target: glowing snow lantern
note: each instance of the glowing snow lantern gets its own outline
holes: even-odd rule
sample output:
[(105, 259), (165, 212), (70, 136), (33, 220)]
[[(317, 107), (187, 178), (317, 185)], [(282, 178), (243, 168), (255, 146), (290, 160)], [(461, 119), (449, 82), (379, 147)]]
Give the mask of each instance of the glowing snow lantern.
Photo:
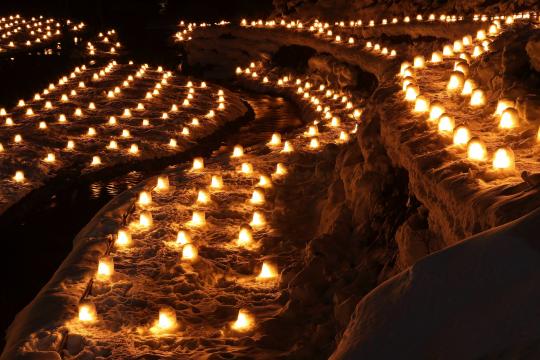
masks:
[(241, 166), (240, 172), (247, 175), (248, 174), (252, 174), (253, 172), (253, 167), (251, 163), (242, 163)]
[(309, 146), (311, 149), (315, 149), (319, 148), (320, 144), (318, 139), (316, 138), (311, 138), (309, 145)]
[(139, 195), (138, 204), (141, 206), (147, 206), (151, 204), (152, 202), (152, 198), (151, 193), (150, 193), (146, 191), (143, 191), (139, 193)]
[(240, 309), (238, 313), (236, 321), (232, 322), (230, 326), (232, 330), (239, 332), (245, 332), (250, 330), (254, 325), (254, 320), (252, 315), (245, 310), (244, 309)]
[(447, 134), (452, 133), (454, 129), (455, 124), (453, 118), (446, 114), (444, 114), (440, 116), (438, 123), (438, 130), (440, 133)]
[(129, 246), (132, 241), (131, 233), (126, 229), (120, 229), (117, 234), (115, 245), (119, 247), (124, 247)]
[(499, 170), (509, 170), (515, 168), (515, 159), (514, 154), (511, 148), (507, 147), (503, 147), (496, 150), (494, 154), (493, 161), (493, 168)]
[(415, 82), (413, 78), (411, 77), (406, 77), (403, 79), (402, 86), (402, 90), (405, 91), (406, 91), (407, 87), (411, 84), (415, 85)]
[[(91, 164), (93, 166), (97, 166), (101, 164), (101, 160), (99, 156), (93, 156)], [(68, 144), (69, 146), (69, 143)]]
[(191, 225), (196, 227), (205, 225), (206, 221), (205, 214), (203, 211), (199, 211), (195, 210), (192, 214), (192, 218), (190, 222)]
[(416, 85), (410, 84), (409, 84), (406, 89), (405, 96), (405, 100), (409, 102), (414, 102), (419, 94), (419, 89)]
[(74, 141), (73, 140), (69, 140), (66, 147), (69, 150), (74, 149), (75, 145)]
[(451, 92), (460, 92), (462, 89), (464, 82), (464, 76), (462, 72), (454, 71), (451, 74), (449, 81), (447, 85), (447, 90)]
[(167, 306), (160, 308), (159, 312), (158, 319), (155, 324), (150, 330), (154, 333), (165, 333), (173, 331), (178, 327), (177, 322), (176, 313), (173, 308)]
[(294, 152), (292, 151), (294, 150), (292, 144), (288, 140), (284, 142), (283, 150), (282, 148), (281, 152), (286, 153)]
[(453, 44), (453, 52), (458, 53), (463, 51), (463, 44), (461, 40), (455, 40)]
[(223, 186), (223, 181), (221, 176), (219, 175), (212, 175), (210, 187), (213, 189), (221, 189)]
[(27, 116), (33, 116), (34, 114), (33, 110), (31, 109), (33, 108), (27, 108), (26, 113)]
[(331, 127), (338, 127), (340, 125), (340, 121), (339, 118), (334, 116), (331, 121), (330, 124)]
[(480, 41), (482, 41), (486, 39), (486, 34), (485, 30), (478, 30), (476, 35), (476, 39)]
[(123, 129), (121, 135), (121, 136), (125, 138), (129, 138), (130, 137), (130, 133), (129, 130), (125, 129)]
[(193, 261), (197, 259), (198, 255), (198, 251), (196, 247), (192, 244), (188, 243), (183, 246), (182, 251), (182, 260)]
[(169, 178), (166, 176), (159, 176), (157, 179), (156, 185), (154, 188), (154, 190), (159, 192), (168, 190), (169, 188)]
[(424, 56), (418, 55), (419, 56), (415, 56), (413, 62), (413, 67), (419, 69), (424, 67), (425, 65), (425, 61)]
[(50, 163), (54, 163), (56, 159), (55, 160), (55, 156), (54, 153), (48, 153), (44, 160), (46, 162)]
[(234, 158), (241, 157), (244, 155), (243, 147), (240, 145), (235, 145), (233, 151), (232, 157)]
[(109, 149), (114, 150), (118, 148), (118, 145), (116, 141), (115, 140), (111, 140), (108, 146), (106, 147)]
[(485, 145), (482, 141), (475, 137), (470, 140), (467, 146), (467, 154), (469, 159), (472, 160), (479, 161), (483, 161), (486, 159), (487, 155), (487, 151)]
[(498, 102), (497, 107), (495, 113), (495, 115), (502, 115), (503, 112), (508, 108), (514, 107), (514, 101), (513, 101), (509, 99), (500, 99)]
[(91, 127), (89, 127), (87, 133), (88, 136), (94, 136), (96, 135), (96, 131), (95, 128)]
[(192, 242), (191, 235), (190, 237), (189, 233), (184, 230), (180, 230), (179, 232), (178, 230), (176, 242), (179, 245), (185, 245)]
[(268, 145), (273, 146), (277, 146), (281, 144), (281, 135), (278, 133), (273, 133), (270, 142), (269, 141)]
[(484, 93), (481, 89), (475, 89), (472, 93), (470, 103), (471, 106), (476, 107), (483, 106), (484, 104), (485, 106), (486, 100)]
[(285, 165), (281, 163), (279, 163), (276, 165), (276, 169), (273, 175), (279, 176), (284, 175), (288, 172), (287, 171)]
[(259, 181), (258, 186), (265, 188), (268, 188), (272, 186), (272, 184), (271, 180), (268, 176), (264, 175), (261, 175)]
[(443, 56), (448, 57), (450, 57), (454, 55), (454, 53), (451, 45), (445, 45), (443, 48)]
[(433, 101), (435, 102), (431, 103), (429, 116), (429, 120), (434, 122), (434, 121), (438, 120), (445, 110), (441, 103), (437, 101)]
[(429, 100), (426, 98), (422, 96), (418, 96), (415, 101), (415, 102), (414, 112), (420, 113), (424, 113), (428, 111), (429, 109)]
[(257, 188), (253, 191), (250, 201), (250, 203), (256, 205), (260, 205), (264, 204), (265, 200), (265, 197), (263, 189)]
[(151, 212), (145, 211), (141, 212), (141, 213), (139, 217), (139, 226), (141, 226), (143, 228), (150, 228), (153, 224), (153, 220)]
[(318, 131), (316, 126), (309, 126), (308, 129), (308, 131), (304, 133), (307, 136), (314, 136), (318, 135)]
[(249, 246), (253, 241), (252, 234), (252, 230), (250, 226), (248, 225), (243, 225), (240, 230), (236, 242), (238, 246)]
[(131, 144), (129, 151), (130, 154), (135, 155), (139, 153), (139, 149), (137, 144)]
[(268, 280), (276, 278), (278, 274), (277, 275), (277, 270), (275, 266), (265, 261), (264, 261), (261, 268), (260, 272), (257, 277), (258, 280)]
[(204, 162), (203, 158), (199, 157), (195, 157), (197, 158), (194, 158), (193, 163), (192, 170), (200, 170), (204, 169)]
[(78, 317), (79, 321), (86, 323), (91, 323), (97, 320), (97, 313), (95, 305), (93, 303), (85, 301), (86, 302), (81, 302), (78, 307)]
[(462, 73), (466, 76), (469, 74), (469, 64), (468, 64), (464, 61), (458, 61), (460, 62), (456, 62), (454, 66), (454, 71), (458, 71)]
[(339, 137), (339, 141), (344, 142), (348, 141), (349, 140), (349, 136), (345, 131), (341, 131)]
[(470, 141), (471, 137), (470, 131), (464, 126), (459, 126), (454, 130), (453, 141), (454, 145), (463, 146), (467, 144)]
[(97, 279), (102, 281), (109, 280), (112, 276), (114, 272), (114, 265), (113, 260), (110, 256), (106, 256), (104, 257), (103, 257), (99, 260), (98, 265), (96, 276)]
[(499, 124), (499, 128), (504, 129), (510, 129), (515, 128), (518, 124), (518, 115), (517, 110), (511, 107), (507, 107), (502, 113)]
[(474, 57), (475, 58), (480, 56), (483, 52), (483, 51), (482, 47), (478, 46), (475, 46), (473, 50), (472, 57)]
[(473, 95), (472, 94), (476, 88), (476, 83), (471, 79), (467, 79), (464, 83), (463, 89), (462, 90), (461, 95), (465, 96), (469, 95)]
[(45, 121), (41, 121), (39, 124), (39, 129), (46, 129), (47, 127), (47, 125)]
[(210, 199), (209, 195), (206, 191), (201, 189), (201, 190), (198, 191), (197, 200), (195, 201), (199, 204), (205, 204), (209, 203)]
[(249, 224), (250, 226), (258, 228), (259, 227), (261, 227), (265, 225), (266, 221), (263, 213), (259, 211), (255, 211), (253, 214), (251, 222)]
[(443, 58), (442, 52), (436, 51), (432, 53), (431, 60), (432, 63), (438, 63), (442, 62)]
[(16, 171), (14, 176), (13, 179), (15, 182), (19, 182), (20, 183), (25, 181), (25, 177), (23, 171), (19, 171), (21, 170), (17, 171)]
[(412, 66), (411, 63), (407, 62), (403, 62), (400, 67), (400, 75), (403, 76), (404, 76), (405, 72), (406, 69)]

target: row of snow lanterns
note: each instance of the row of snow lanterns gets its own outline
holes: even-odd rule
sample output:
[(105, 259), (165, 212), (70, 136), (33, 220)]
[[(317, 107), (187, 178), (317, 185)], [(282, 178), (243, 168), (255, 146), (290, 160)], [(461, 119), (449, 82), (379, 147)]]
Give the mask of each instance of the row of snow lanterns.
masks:
[[(331, 38), (335, 42), (339, 44), (345, 42), (345, 40), (341, 35), (335, 35), (331, 29), (327, 29), (321, 22), (316, 22), (308, 29), (318, 35), (325, 35)], [(368, 51), (372, 51), (391, 58), (395, 58), (397, 54), (396, 50), (394, 49), (389, 50), (387, 47), (381, 47), (381, 45), (377, 43), (373, 44), (370, 40), (365, 45), (365, 49)], [(354, 37), (349, 36), (346, 41), (347, 44), (351, 45), (355, 45), (356, 41)]]
[[(167, 79), (172, 76), (171, 72), (165, 72), (161, 66), (156, 69), (162, 74), (162, 80), (157, 82), (154, 86), (153, 91), (146, 93), (145, 97), (146, 101), (160, 95), (159, 89), (163, 86), (167, 84)], [(117, 65), (116, 61), (112, 61), (105, 68), (98, 72), (94, 73), (93, 78), (94, 81), (102, 79)], [(190, 106), (189, 99), (193, 99), (194, 89), (193, 82), (189, 81), (186, 86), (189, 88), (187, 97), (183, 103), (184, 108)], [(225, 99), (223, 90), (219, 89), (217, 95), (217, 110), (225, 110)], [(21, 183), (26, 181), (24, 174), (22, 170), (17, 170), (13, 178), (14, 182)], [(127, 152), (131, 155), (140, 155), (140, 150), (138, 144), (132, 144)], [(135, 78), (142, 78), (149, 66), (145, 64), (140, 67), (135, 74)], [(47, 163), (54, 163), (57, 156), (53, 153), (48, 153), (43, 161)], [(98, 166), (102, 165), (101, 159), (98, 155), (92, 156), (91, 166)], [(115, 89), (107, 92), (107, 97), (114, 97), (121, 92), (120, 87), (115, 87)], [(89, 127), (86, 133), (86, 137), (93, 137), (97, 135), (97, 130), (93, 127)], [(112, 139), (107, 147), (108, 150), (118, 150), (118, 142)], [(77, 74), (87, 69), (84, 65), (80, 68), (78, 66), (70, 76), (73, 80)], [(127, 79), (123, 81), (122, 87), (129, 87), (134, 78), (131, 74)], [(116, 116), (111, 116), (108, 121), (108, 125), (115, 126), (118, 122)], [(171, 138), (168, 143), (169, 148), (177, 148), (177, 139)], [(75, 147), (75, 140), (69, 140), (65, 150), (73, 150)], [(16, 144), (23, 143), (22, 135), (16, 134), (13, 139)], [(131, 110), (126, 108), (121, 116), (125, 118), (131, 117)], [(189, 127), (182, 127), (182, 135), (186, 137), (190, 135)], [(48, 94), (57, 87), (52, 83), (48, 88), (44, 90), (44, 94)], [(36, 115), (31, 107), (26, 109), (25, 116), (32, 116)], [(200, 125), (199, 118), (193, 118), (190, 125), (195, 127)], [(124, 129), (120, 136), (123, 138), (130, 138), (129, 130)], [(82, 117), (83, 113), (81, 109), (77, 108), (74, 113), (74, 117)], [(61, 123), (66, 123), (67, 119), (64, 114), (60, 114), (58, 120)], [(39, 129), (46, 130), (47, 126), (46, 122), (41, 121), (38, 126)], [(15, 125), (11, 117), (7, 117), (5, 121), (8, 126)], [(66, 75), (59, 81), (59, 85), (63, 85), (69, 81)], [(205, 117), (211, 118), (215, 116), (215, 111), (211, 109)], [(172, 104), (170, 112), (178, 112), (178, 105)], [(27, 105), (24, 100), (19, 100), (17, 107), (23, 107)], [(46, 101), (44, 108), (47, 109), (53, 108), (50, 101)], [(149, 119), (143, 119), (142, 126), (150, 126)], [(60, 101), (63, 102), (69, 101), (67, 95), (63, 94)], [(161, 117), (163, 119), (169, 119), (169, 112), (164, 112)], [(144, 110), (144, 104), (138, 103), (136, 110)], [(96, 110), (95, 104), (90, 101), (89, 110)], [(4, 109), (0, 109), (0, 116), (8, 115)], [(79, 88), (86, 88), (85, 82), (79, 82)], [(35, 101), (41, 100), (41, 96), (37, 93), (34, 97)], [(207, 88), (206, 82), (202, 82), (199, 88)], [(0, 152), (4, 151), (4, 146), (0, 143)], [(75, 90), (72, 90), (71, 95), (76, 96)]]
[[(467, 146), (467, 155), (470, 160), (477, 161), (486, 161), (488, 153), (485, 144), (478, 138), (472, 137), (469, 129), (463, 125), (456, 127), (453, 118), (446, 113), (442, 103), (436, 101), (430, 102), (426, 97), (422, 96), (414, 78), (414, 71), (426, 67), (426, 62), (423, 56), (416, 56), (412, 64), (408, 62), (402, 63), (400, 73), (402, 80), (402, 85), (406, 101), (414, 103), (413, 112), (421, 114), (427, 113), (429, 121), (437, 123), (438, 131), (442, 134), (452, 134), (454, 146)], [(435, 64), (441, 63), (446, 58), (454, 59), (454, 68), (450, 75), (446, 90), (451, 94), (458, 94), (462, 96), (470, 96), (470, 107), (485, 107), (486, 101), (484, 92), (478, 88), (475, 82), (467, 77), (469, 73), (469, 61), (473, 58), (488, 50), (490, 41), (487, 36), (497, 36), (501, 30), (501, 24), (499, 20), (495, 20), (489, 27), (488, 31), (482, 30), (477, 31), (476, 39), (481, 45), (475, 45), (471, 35), (465, 35), (463, 39), (454, 41), (453, 45), (445, 45), (442, 52), (436, 51), (432, 54), (430, 63)], [(494, 116), (499, 117), (499, 128), (506, 130), (514, 128), (518, 125), (518, 116), (512, 100), (502, 98), (498, 103)], [(495, 151), (492, 162), (493, 168), (497, 170), (513, 170), (515, 165), (514, 153), (510, 147), (501, 147)], [(455, 54), (459, 54), (459, 60), (455, 60)], [(537, 137), (540, 141), (540, 129)], [(467, 49), (473, 54), (467, 54)], [(506, 24), (512, 24), (508, 20)]]
[[(7, 40), (17, 35), (22, 33), (22, 31), (26, 31), (26, 41), (21, 39), (21, 44), (23, 44), (27, 47), (33, 44), (37, 44), (50, 39), (61, 34), (60, 28), (61, 24), (53, 19), (49, 19), (45, 20), (45, 24), (40, 20), (33, 18), (28, 22), (24, 19), (18, 18), (12, 18), (10, 22), (6, 22), (6, 18), (0, 22), (0, 31), (3, 30), (0, 34), (1, 39)], [(9, 48), (15, 48), (17, 44), (12, 39), (5, 45)]]
[[(287, 76), (283, 76), (277, 80), (275, 84), (279, 87), (288, 86), (297, 86), (296, 94), (302, 96), (303, 100), (307, 101), (315, 106), (315, 111), (323, 113), (323, 119), (329, 121), (328, 126), (337, 129), (340, 125), (340, 119), (332, 114), (330, 110), (330, 106), (323, 107), (321, 103), (321, 99), (315, 95), (309, 94), (312, 89), (312, 85), (309, 81), (302, 84), (302, 79), (297, 79), (293, 81)], [(322, 84), (318, 87), (318, 91), (324, 92), (323, 98), (329, 98), (340, 101), (345, 104), (346, 109), (352, 110), (351, 117), (358, 121), (362, 112), (358, 109), (353, 109), (353, 103), (344, 95), (340, 95), (336, 92), (327, 88)], [(318, 132), (317, 126), (320, 121), (316, 120), (313, 125), (309, 126), (308, 131), (304, 134), (311, 138), (308, 147), (315, 150), (319, 147)], [(236, 67), (236, 75), (245, 75), (253, 79), (258, 79), (255, 62), (251, 62), (249, 66), (244, 69)], [(349, 134), (345, 131), (340, 131), (337, 142), (345, 142), (349, 140)], [(283, 145), (283, 152), (288, 152), (292, 151), (292, 146), (289, 141), (285, 141)], [(265, 85), (270, 83), (269, 77), (264, 76), (261, 81)]]
[[(204, 211), (193, 210), (190, 221), (186, 223), (186, 229), (178, 230), (176, 243), (181, 249), (180, 261), (197, 261), (198, 251), (187, 228), (198, 228), (206, 226), (206, 215)], [(271, 176), (260, 174), (259, 181), (256, 185), (248, 202), (254, 206), (262, 206), (265, 202), (264, 189), (272, 187), (272, 179), (280, 178), (288, 173), (284, 164), (280, 162), (276, 164), (275, 172)], [(264, 213), (258, 210), (254, 210), (249, 224), (240, 226), (238, 236), (234, 241), (237, 246), (248, 248), (253, 244), (253, 230), (263, 228), (266, 224)], [(172, 307), (165, 306), (160, 309), (158, 318), (150, 329), (152, 334), (169, 334), (174, 332), (178, 325), (175, 311)], [(152, 215), (149, 209), (153, 201), (151, 191), (143, 191), (139, 193), (137, 204), (141, 210), (138, 222), (138, 229), (148, 229), (154, 225)], [(211, 193), (215, 191), (222, 191), (224, 187), (223, 179), (220, 174), (212, 174), (207, 189), (198, 189), (194, 206), (208, 204), (211, 200)], [(236, 320), (229, 325), (231, 329), (238, 332), (248, 331), (254, 327), (254, 318), (246, 309), (240, 309)], [(97, 279), (109, 281), (114, 272), (114, 264), (111, 256), (107, 256), (100, 259), (96, 275)], [(79, 307), (79, 320), (85, 322), (94, 322), (97, 318), (97, 312), (94, 304), (84, 300)], [(294, 151), (290, 141), (283, 141), (280, 133), (273, 133), (267, 145), (271, 150), (279, 150), (282, 144), (281, 153), (290, 153)], [(278, 271), (274, 264), (264, 261), (255, 280), (262, 281), (274, 280), (278, 277)], [(132, 236), (129, 228), (122, 228), (117, 232), (115, 246), (121, 248), (129, 247), (132, 243)], [(153, 191), (161, 193), (169, 190), (169, 180), (167, 176), (159, 176)], [(252, 163), (242, 161), (237, 171), (242, 176), (251, 176), (255, 174)], [(191, 172), (200, 173), (205, 171), (204, 159), (199, 157), (193, 160)], [(230, 158), (239, 160), (245, 156), (242, 145), (235, 145)], [(315, 136), (317, 132), (315, 126), (310, 126), (304, 134), (306, 136)], [(319, 148), (317, 138), (312, 138), (310, 142), (310, 148)], [(356, 120), (360, 115), (360, 111), (356, 109), (352, 112)], [(343, 131), (340, 137), (344, 140)], [(346, 108), (351, 109), (347, 102)], [(317, 104), (318, 109), (321, 104)]]
[[(100, 44), (104, 47), (111, 46), (110, 48), (102, 51), (112, 54), (116, 54), (118, 49), (122, 46), (119, 41), (113, 42), (110, 38), (116, 36), (116, 30), (112, 29), (106, 32), (106, 34), (100, 32), (98, 35), (98, 40)], [(87, 48), (89, 55), (96, 55), (96, 47), (90, 40), (87, 44)]]
[[(419, 22), (426, 21), (431, 22), (435, 21), (446, 22), (455, 22), (464, 20), (463, 16), (442, 14), (438, 15), (432, 13), (426, 16), (421, 14), (413, 16), (405, 16), (401, 19), (395, 16), (391, 20), (384, 18), (378, 22), (374, 19), (367, 21), (359, 20), (339, 21), (333, 22), (335, 27), (343, 28), (348, 27), (352, 28), (361, 27), (373, 27), (377, 25), (385, 25), (402, 23), (409, 24), (413, 21)], [(288, 29), (303, 29), (307, 27), (301, 20), (263, 20), (261, 19), (248, 21), (247, 19), (242, 19), (240, 24), (241, 26), (264, 27), (272, 28), (275, 27), (284, 27)], [(492, 16), (476, 14), (473, 17), (473, 21), (480, 21), (485, 22), (491, 20), (504, 20), (506, 24), (512, 24), (515, 19), (528, 19), (537, 15), (533, 11), (505, 16), (503, 15)], [(326, 30), (331, 26), (328, 22), (322, 23), (316, 18), (309, 27), (309, 31), (316, 31), (323, 32), (317, 29), (322, 29)]]
[(183, 29), (175, 34), (175, 40), (180, 42), (183, 41), (187, 41), (193, 38), (189, 35), (198, 27), (203, 28), (213, 26), (211, 25), (222, 26), (228, 25), (231, 23), (224, 20), (218, 22), (213, 24), (209, 23), (185, 23), (184, 21), (180, 21), (179, 26)]

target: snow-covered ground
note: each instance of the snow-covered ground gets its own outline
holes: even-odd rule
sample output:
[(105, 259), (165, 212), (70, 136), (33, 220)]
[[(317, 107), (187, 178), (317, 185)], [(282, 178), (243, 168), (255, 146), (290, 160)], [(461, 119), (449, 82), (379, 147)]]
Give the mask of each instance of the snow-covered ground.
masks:
[[(314, 174), (308, 169), (336, 151), (336, 144), (346, 143), (354, 130), (360, 111), (347, 95), (304, 79), (280, 77), (265, 73), (259, 62), (250, 70), (261, 75), (257, 78), (246, 77), (246, 85), (285, 93), (303, 103), (304, 112), (318, 123), (290, 134), (284, 134), (275, 145), (263, 143), (242, 151), (223, 149), (204, 161), (204, 168), (170, 172), (149, 180), (121, 195), (100, 212), (76, 239), (73, 251), (50, 282), (29, 306), (18, 315), (9, 331), (7, 353), (30, 352), (35, 356), (91, 358), (100, 356), (121, 359), (149, 356), (171, 359), (186, 356), (211, 358), (228, 354), (273, 357), (278, 351), (267, 352), (268, 332), (279, 333), (274, 320), (285, 304), (284, 290), (298, 268), (307, 235), (317, 228), (301, 220), (314, 209), (305, 209), (305, 201), (314, 195), (297, 193), (307, 190)], [(95, 304), (97, 313), (94, 321), (84, 322), (79, 319), (79, 303)], [(169, 329), (158, 321), (159, 311), (165, 307), (171, 308), (178, 325)], [(114, 261), (114, 274), (110, 277), (97, 275), (98, 263), (106, 257)], [(129, 244), (120, 245), (117, 232), (123, 229), (131, 236)], [(192, 218), (195, 211), (204, 212), (205, 224), (199, 224)], [(140, 204), (141, 191), (151, 196), (151, 203)], [(212, 176), (221, 177), (222, 188), (212, 187)], [(141, 216), (151, 216), (152, 224), (146, 228), (141, 222)], [(169, 185), (164, 188), (156, 187), (158, 179), (167, 179)], [(182, 230), (189, 240), (178, 234)], [(269, 81), (261, 84), (266, 75)], [(286, 82), (277, 86), (278, 80)]]
[[(537, 256), (533, 242), (538, 219), (538, 124), (520, 109), (520, 99), (510, 96), (504, 76), (488, 79), (485, 68), (493, 65), (512, 40), (512, 34), (530, 29), (501, 17), (487, 21), (424, 24), (397, 24), (388, 31), (398, 34), (458, 37), (399, 48), (395, 55), (382, 53), (383, 41), (378, 51), (355, 39), (337, 38), (321, 24), (312, 30), (251, 24), (239, 28), (205, 27), (186, 33), (187, 47), (196, 50), (190, 61), (204, 60), (227, 38), (216, 35), (227, 30), (231, 43), (243, 45), (223, 52), (230, 63), (254, 52), (272, 53), (284, 45), (305, 45), (371, 72), (380, 82), (361, 117), (360, 98), (312, 79), (266, 70), (265, 59), (237, 69), (239, 80), (255, 90), (282, 93), (303, 104), (303, 113), (313, 121), (307, 129), (284, 135), (276, 145), (265, 143), (246, 149), (222, 149), (207, 159), (197, 159), (198, 168), (185, 168), (148, 180), (109, 203), (77, 237), (73, 251), (43, 291), (18, 316), (9, 331), (6, 357), (16, 353), (39, 358), (173, 358), (313, 357), (313, 353), (304, 352), (298, 334), (307, 329), (323, 344), (338, 333), (332, 321), (311, 321), (332, 308), (337, 321), (345, 327), (356, 301), (346, 290), (374, 286), (401, 268), (395, 262), (409, 254), (413, 267), (382, 283), (361, 300), (333, 358), (340, 359), (390, 357), (401, 351), (405, 358), (484, 356), (504, 352), (517, 353), (539, 334), (535, 319)], [(362, 186), (368, 188), (370, 171), (392, 174), (391, 166), (408, 174), (408, 208), (413, 201), (427, 214), (428, 249), (415, 257), (395, 245), (396, 228), (403, 229), (410, 218), (381, 229), (392, 236), (393, 259), (388, 260), (366, 230), (360, 234), (368, 239), (351, 239), (350, 243), (373, 246), (364, 252), (384, 265), (366, 269), (372, 259), (349, 259), (343, 247), (354, 234), (349, 228), (339, 238), (332, 231), (343, 226), (370, 229), (357, 223), (371, 221), (367, 208), (346, 206), (373, 201)], [(337, 289), (324, 283), (335, 280), (332, 265), (346, 275)], [(384, 35), (383, 24), (349, 32)], [(524, 218), (453, 245), (468, 236), (524, 216)], [(317, 219), (319, 201), (327, 196), (326, 218)], [(413, 228), (403, 237), (413, 245), (418, 232)], [(338, 148), (341, 144), (340, 165), (333, 168)], [(345, 205), (332, 208), (333, 196)], [(316, 232), (326, 227), (328, 238)], [(287, 172), (276, 173), (279, 162)], [(266, 220), (264, 226), (255, 220), (260, 216)], [(322, 27), (323, 35), (310, 34)], [(337, 238), (344, 244), (326, 243)]]

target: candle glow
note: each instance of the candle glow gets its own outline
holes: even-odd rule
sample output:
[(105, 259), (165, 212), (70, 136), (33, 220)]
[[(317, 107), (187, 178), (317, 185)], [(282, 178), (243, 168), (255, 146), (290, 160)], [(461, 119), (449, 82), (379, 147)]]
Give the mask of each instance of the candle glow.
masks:
[(83, 302), (79, 304), (78, 311), (78, 319), (80, 322), (87, 323), (91, 323), (96, 321), (97, 317), (97, 313), (96, 308), (94, 304), (90, 302)]
[(262, 265), (261, 269), (257, 277), (257, 280), (269, 280), (274, 279), (276, 278), (278, 274), (277, 272), (277, 268), (273, 265), (265, 261), (264, 261)]
[(469, 142), (467, 146), (467, 153), (468, 157), (470, 160), (481, 161), (485, 161), (485, 160), (487, 156), (487, 151), (485, 146), (484, 143), (477, 138), (472, 138)]
[(99, 260), (98, 265), (96, 276), (97, 279), (103, 281), (109, 280), (112, 276), (114, 272), (114, 264), (112, 258), (108, 256), (104, 256), (106, 257), (103, 257)]
[(188, 243), (183, 246), (181, 259), (184, 260), (189, 261), (193, 261), (197, 259), (198, 255), (198, 250), (192, 243)]
[(131, 233), (126, 229), (120, 229), (117, 234), (117, 239), (116, 237), (115, 245), (119, 247), (126, 247), (130, 245), (132, 241)]
[(469, 141), (471, 137), (470, 131), (464, 126), (458, 126), (454, 131), (453, 141), (454, 145), (462, 146), (466, 145)]
[(499, 124), (499, 128), (504, 129), (510, 129), (515, 128), (518, 124), (518, 115), (517, 110), (511, 107), (507, 107), (502, 113)]
[(206, 223), (205, 213), (203, 211), (199, 211), (195, 210), (196, 211), (193, 211), (191, 220), (189, 223), (191, 226), (198, 227), (205, 225)]
[(497, 170), (510, 170), (514, 168), (515, 164), (515, 159), (513, 151), (508, 147), (503, 147), (496, 150), (493, 157), (493, 168)]
[(230, 326), (232, 330), (239, 332), (245, 332), (251, 330), (254, 325), (254, 320), (251, 314), (245, 310), (244, 309), (240, 309), (238, 313), (236, 321), (232, 322)]

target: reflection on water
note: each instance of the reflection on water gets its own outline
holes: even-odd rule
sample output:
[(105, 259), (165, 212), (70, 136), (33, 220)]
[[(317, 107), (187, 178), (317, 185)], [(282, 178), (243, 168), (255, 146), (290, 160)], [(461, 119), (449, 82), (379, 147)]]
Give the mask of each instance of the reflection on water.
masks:
[(131, 171), (131, 172), (111, 180), (99, 181), (92, 182), (89, 186), (90, 191), (91, 199), (96, 200), (104, 198), (110, 199), (110, 198), (114, 197), (124, 191), (131, 188), (140, 182), (146, 177), (153, 174), (146, 174), (140, 171)]

